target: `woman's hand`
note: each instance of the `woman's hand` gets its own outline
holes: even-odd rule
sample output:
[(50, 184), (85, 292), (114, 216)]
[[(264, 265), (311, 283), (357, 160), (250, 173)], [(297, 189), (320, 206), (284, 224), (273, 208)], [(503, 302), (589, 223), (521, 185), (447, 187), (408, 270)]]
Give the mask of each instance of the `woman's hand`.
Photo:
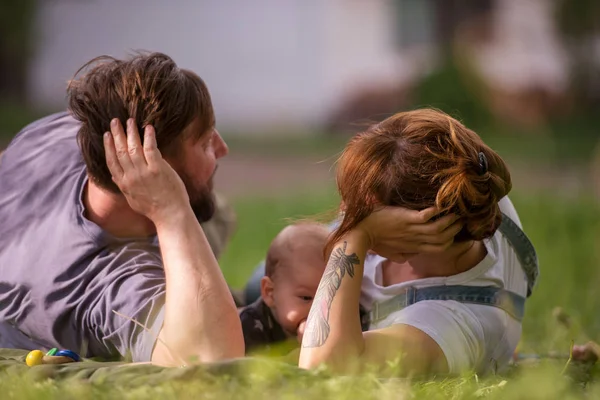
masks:
[(356, 229), (361, 230), (368, 239), (370, 248), (381, 256), (391, 258), (400, 254), (427, 253), (444, 251), (453, 243), (455, 235), (462, 229), (463, 224), (459, 221), (457, 216), (452, 214), (444, 216), (434, 221), (430, 220), (438, 213), (436, 208), (432, 207), (421, 211), (417, 211), (399, 207), (384, 207), (373, 212), (358, 225)]
[(111, 133), (106, 132), (104, 136), (104, 145), (107, 165), (112, 175), (113, 180), (122, 192), (133, 210), (147, 217), (155, 223), (171, 216), (177, 211), (189, 207), (189, 198), (182, 180), (168, 163), (163, 159), (157, 146), (154, 128), (149, 125), (145, 127), (143, 147), (133, 118), (127, 121), (127, 135), (125, 136), (122, 126), (118, 119), (112, 119), (111, 124)]

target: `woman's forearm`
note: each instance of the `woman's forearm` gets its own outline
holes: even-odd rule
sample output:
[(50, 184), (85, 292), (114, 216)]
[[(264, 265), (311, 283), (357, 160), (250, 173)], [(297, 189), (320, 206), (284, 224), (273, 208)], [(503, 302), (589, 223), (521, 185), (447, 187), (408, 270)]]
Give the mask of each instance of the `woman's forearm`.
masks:
[[(177, 215), (173, 215), (165, 221), (156, 224), (166, 278), (166, 293), (164, 322), (160, 337), (167, 344), (168, 352), (176, 352), (173, 362), (208, 362), (244, 356), (244, 344), (241, 325), (233, 299), (220, 269), (202, 230), (191, 210), (184, 209)], [(153, 362), (165, 365), (165, 354), (164, 350), (153, 354)]]
[(352, 361), (357, 360), (364, 349), (364, 343), (359, 314), (359, 303), (364, 261), (368, 246), (366, 237), (361, 231), (352, 231), (333, 247), (333, 249), (312, 305), (307, 321), (300, 354), (299, 366), (303, 368), (312, 368), (324, 363), (337, 370), (348, 370), (352, 368)]

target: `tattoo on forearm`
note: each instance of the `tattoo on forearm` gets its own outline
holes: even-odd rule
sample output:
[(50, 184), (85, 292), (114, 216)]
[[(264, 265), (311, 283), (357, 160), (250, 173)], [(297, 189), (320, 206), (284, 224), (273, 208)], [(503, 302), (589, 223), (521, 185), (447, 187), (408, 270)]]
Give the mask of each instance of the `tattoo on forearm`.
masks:
[(342, 280), (346, 273), (353, 279), (355, 266), (361, 262), (355, 253), (348, 255), (345, 253), (348, 242), (344, 242), (342, 247), (336, 248), (332, 253), (325, 270), (316, 294), (307, 320), (306, 327), (302, 344), (303, 347), (319, 347), (323, 345), (327, 339), (330, 331), (329, 320), (329, 314), (332, 302), (335, 295), (341, 284)]

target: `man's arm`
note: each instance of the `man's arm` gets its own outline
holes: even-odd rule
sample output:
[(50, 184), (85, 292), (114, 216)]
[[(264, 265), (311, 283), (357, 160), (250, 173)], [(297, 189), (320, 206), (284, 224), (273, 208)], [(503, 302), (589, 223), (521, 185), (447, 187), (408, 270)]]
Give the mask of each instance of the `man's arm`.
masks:
[[(152, 362), (163, 365), (199, 362), (208, 362), (244, 356), (244, 344), (241, 332), (241, 325), (233, 298), (206, 238), (191, 209), (182, 209), (178, 215), (173, 215), (165, 221), (157, 221), (157, 232), (165, 270), (166, 282), (165, 314), (164, 323), (152, 357)], [(179, 359), (173, 358), (169, 352), (174, 352)]]
[(143, 149), (133, 120), (128, 120), (126, 137), (119, 121), (115, 119), (111, 124), (111, 134), (107, 133), (104, 140), (107, 163), (115, 182), (124, 194), (129, 204), (133, 210), (147, 217), (155, 224), (162, 254), (166, 279), (166, 290), (164, 322), (152, 356), (153, 363), (168, 366), (173, 366), (196, 362), (208, 362), (244, 356), (244, 345), (240, 320), (232, 297), (203, 231), (193, 213), (183, 183), (179, 177), (163, 158), (157, 148), (153, 127), (146, 127)]

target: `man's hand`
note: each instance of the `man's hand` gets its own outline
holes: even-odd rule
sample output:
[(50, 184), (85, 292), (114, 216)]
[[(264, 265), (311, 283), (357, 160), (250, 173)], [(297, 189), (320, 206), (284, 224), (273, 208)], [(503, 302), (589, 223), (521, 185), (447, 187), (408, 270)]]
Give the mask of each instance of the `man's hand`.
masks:
[(183, 208), (190, 207), (189, 198), (182, 180), (173, 169), (162, 157), (157, 145), (154, 128), (149, 125), (145, 127), (143, 147), (140, 141), (140, 137), (133, 119), (127, 120), (127, 135), (123, 132), (123, 128), (118, 119), (112, 119), (111, 124), (111, 132), (105, 132), (104, 141), (106, 161), (114, 181), (126, 198), (131, 208), (135, 211), (147, 217), (156, 224), (160, 222), (162, 218), (167, 218)]
[(401, 253), (422, 253), (441, 252), (447, 249), (453, 243), (454, 237), (461, 230), (463, 225), (456, 215), (447, 215), (434, 221), (430, 220), (437, 214), (437, 209), (433, 207), (420, 211), (412, 210), (400, 207), (384, 207), (375, 211), (358, 224), (357, 229), (362, 230), (369, 240), (370, 248), (379, 255), (389, 258)]

